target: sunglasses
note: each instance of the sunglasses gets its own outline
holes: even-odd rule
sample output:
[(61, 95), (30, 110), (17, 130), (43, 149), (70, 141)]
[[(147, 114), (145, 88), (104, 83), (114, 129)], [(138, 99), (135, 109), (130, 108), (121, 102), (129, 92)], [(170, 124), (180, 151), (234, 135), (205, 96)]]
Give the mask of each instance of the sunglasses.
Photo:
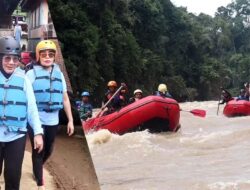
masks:
[(8, 63), (11, 62), (11, 59), (14, 63), (18, 63), (19, 61), (19, 57), (17, 56), (3, 56), (3, 61)]
[(55, 53), (51, 52), (47, 53), (43, 52), (45, 53), (40, 53), (40, 57), (42, 58), (46, 58), (48, 56), (50, 58), (54, 58), (55, 57)]

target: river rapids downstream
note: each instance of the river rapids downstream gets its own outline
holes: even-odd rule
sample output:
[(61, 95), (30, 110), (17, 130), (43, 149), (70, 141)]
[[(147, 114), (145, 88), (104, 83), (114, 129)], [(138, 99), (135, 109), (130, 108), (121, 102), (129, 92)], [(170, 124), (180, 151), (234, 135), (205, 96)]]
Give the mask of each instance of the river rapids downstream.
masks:
[(177, 133), (169, 133), (151, 134), (146, 131), (130, 133), (121, 136), (109, 133), (108, 131), (100, 131), (86, 135), (93, 161), (101, 188), (104, 190), (250, 190), (250, 117), (245, 117), (227, 118), (222, 114), (223, 106), (220, 107), (220, 111), (218, 116), (216, 115), (217, 105), (217, 101), (208, 101), (206, 102), (193, 102), (181, 103), (180, 106), (183, 110), (204, 109), (207, 111), (207, 118), (201, 118), (186, 112), (181, 112), (180, 122), (182, 127)]

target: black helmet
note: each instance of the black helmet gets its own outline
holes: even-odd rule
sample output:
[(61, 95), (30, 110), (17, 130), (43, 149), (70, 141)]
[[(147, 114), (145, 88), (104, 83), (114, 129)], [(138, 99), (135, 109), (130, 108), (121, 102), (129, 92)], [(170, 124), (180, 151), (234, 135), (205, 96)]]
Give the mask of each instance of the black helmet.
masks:
[(4, 36), (6, 37), (1, 37), (0, 40), (0, 54), (9, 55), (15, 55), (20, 56), (21, 50), (20, 44), (13, 38), (15, 37), (9, 36)]

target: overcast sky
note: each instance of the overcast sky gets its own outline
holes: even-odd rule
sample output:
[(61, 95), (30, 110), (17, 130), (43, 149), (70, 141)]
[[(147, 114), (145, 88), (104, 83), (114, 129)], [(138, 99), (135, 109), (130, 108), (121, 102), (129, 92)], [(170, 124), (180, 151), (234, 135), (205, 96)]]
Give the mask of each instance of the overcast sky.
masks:
[(198, 14), (202, 12), (210, 15), (213, 16), (216, 11), (218, 7), (222, 6), (226, 6), (228, 4), (232, 2), (232, 0), (171, 0), (174, 5), (179, 6), (187, 7), (188, 12), (192, 12), (196, 14)]

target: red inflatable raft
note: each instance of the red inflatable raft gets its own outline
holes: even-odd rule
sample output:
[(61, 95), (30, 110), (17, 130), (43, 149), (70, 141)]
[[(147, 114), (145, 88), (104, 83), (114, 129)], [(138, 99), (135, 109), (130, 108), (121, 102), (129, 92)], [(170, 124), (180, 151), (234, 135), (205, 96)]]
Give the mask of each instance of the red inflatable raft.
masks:
[(102, 129), (106, 129), (113, 133), (119, 134), (123, 134), (128, 132), (137, 131), (148, 129), (150, 132), (177, 131), (180, 127), (179, 121), (180, 115), (180, 110), (179, 105), (174, 99), (166, 98), (155, 96), (149, 96), (140, 100), (125, 107), (118, 111), (108, 115), (94, 118), (82, 123), (84, 131), (87, 133), (91, 131), (96, 131)]
[(236, 101), (235, 99), (230, 101), (229, 101), (224, 108), (223, 113), (224, 115), (228, 117), (241, 116), (245, 116), (250, 115), (250, 102), (245, 100), (240, 100)]

